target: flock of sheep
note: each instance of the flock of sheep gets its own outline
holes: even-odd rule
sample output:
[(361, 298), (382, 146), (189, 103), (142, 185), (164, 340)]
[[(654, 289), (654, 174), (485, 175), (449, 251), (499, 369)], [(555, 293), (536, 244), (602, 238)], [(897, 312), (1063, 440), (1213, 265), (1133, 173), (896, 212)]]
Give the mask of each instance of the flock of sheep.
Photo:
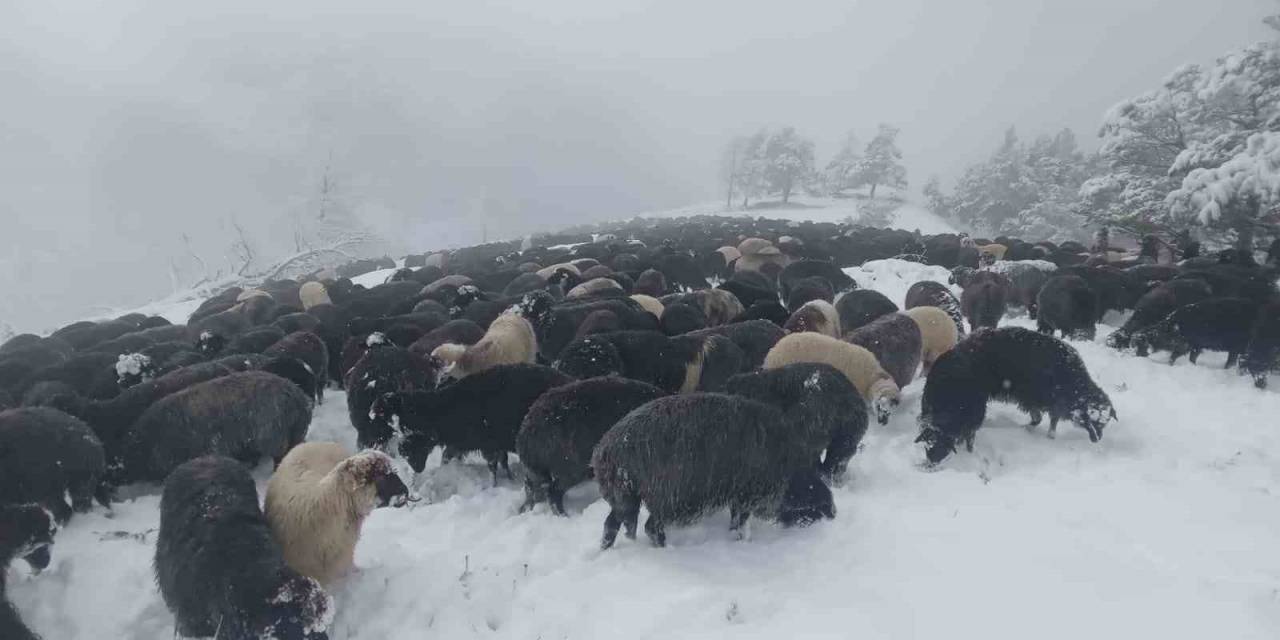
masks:
[[(526, 497), (521, 512), (543, 503), (562, 516), (565, 490), (593, 479), (609, 507), (600, 546), (636, 536), (641, 505), (647, 507), (646, 536), (662, 547), (667, 528), (728, 508), (735, 533), (754, 515), (796, 527), (836, 516), (830, 485), (841, 483), (872, 418), (883, 425), (898, 408), (900, 388), (926, 375), (919, 424), (927, 467), (972, 444), (991, 399), (1015, 403), (1053, 436), (1060, 420), (1070, 420), (1096, 443), (1117, 413), (1065, 337), (1091, 339), (1104, 312), (1134, 310), (1108, 340), (1111, 347), (1195, 358), (1204, 350), (1221, 350), (1262, 388), (1280, 356), (1280, 296), (1276, 289), (1276, 245), (1264, 264), (1236, 250), (1162, 265), (1154, 251), (1119, 257), (1079, 246), (859, 228), (845, 225), (720, 218), (631, 223), (589, 241), (542, 248), (502, 243), (409, 258), (385, 283), (366, 289), (348, 277), (385, 265), (367, 261), (333, 272), (224, 291), (204, 301), (183, 326), (136, 313), (106, 322), (77, 322), (45, 336), (17, 335), (0, 348), (0, 562), (22, 558), (37, 570), (47, 565), (57, 527), (97, 502), (109, 508), (120, 486), (163, 482), (154, 575), (184, 637), (327, 639), (334, 607), (325, 590), (350, 571), (362, 521), (375, 509), (417, 500), (396, 471), (399, 458), (420, 473), (433, 450), (443, 448), (445, 461), (478, 451), (488, 464), (495, 484), (514, 477), (507, 457), (519, 455)], [(962, 293), (928, 280), (911, 286), (902, 309), (877, 291), (861, 289), (841, 268), (891, 256), (947, 267)], [(360, 452), (306, 439), (314, 408), (330, 385), (343, 388)], [(0, 638), (34, 638), (8, 600), (0, 597)], [(262, 507), (249, 469), (266, 456), (276, 463)], [(1041, 331), (997, 326), (1013, 307), (1023, 307)]]

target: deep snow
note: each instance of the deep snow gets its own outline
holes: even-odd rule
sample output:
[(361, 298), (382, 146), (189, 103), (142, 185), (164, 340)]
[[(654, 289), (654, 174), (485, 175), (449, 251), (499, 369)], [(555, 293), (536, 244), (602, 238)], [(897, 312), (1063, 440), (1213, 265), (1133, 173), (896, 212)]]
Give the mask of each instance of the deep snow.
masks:
[[(607, 508), (590, 485), (569, 492), (570, 518), (555, 518), (544, 505), (518, 516), (522, 494), (518, 481), (491, 488), (487, 470), (478, 458), (441, 467), (436, 453), (416, 485), (426, 499), (415, 508), (378, 510), (370, 517), (356, 555), (359, 571), (333, 592), (338, 606), (334, 639), (502, 638), (1028, 638), (1232, 638), (1280, 638), (1280, 423), (1280, 396), (1222, 369), (1225, 354), (1206, 354), (1197, 365), (1116, 353), (1102, 344), (1111, 328), (1101, 328), (1096, 342), (1075, 342), (1096, 380), (1112, 397), (1120, 418), (1094, 446), (1083, 431), (1065, 423), (1054, 441), (1024, 428), (1028, 418), (1009, 405), (993, 405), (972, 454), (958, 452), (934, 472), (923, 471), (914, 438), (923, 380), (906, 387), (903, 404), (887, 426), (872, 425), (845, 486), (835, 489), (838, 518), (804, 530), (787, 530), (753, 520), (747, 541), (732, 540), (724, 513), (693, 527), (670, 530), (668, 549), (623, 540), (610, 552), (596, 550)], [(174, 627), (150, 576), (159, 496), (154, 488), (129, 501), (76, 518), (56, 539), (51, 567), (35, 577), (18, 561), (10, 571), (10, 595), (29, 624), (48, 638), (171, 639)], [(862, 286), (876, 288), (901, 305), (907, 286), (921, 277), (945, 281), (946, 270), (889, 259), (848, 270)], [(318, 408), (309, 438), (355, 444), (340, 391)], [(266, 463), (256, 471), (262, 489), (271, 470)], [(1008, 323), (1031, 327), (1026, 317)]]

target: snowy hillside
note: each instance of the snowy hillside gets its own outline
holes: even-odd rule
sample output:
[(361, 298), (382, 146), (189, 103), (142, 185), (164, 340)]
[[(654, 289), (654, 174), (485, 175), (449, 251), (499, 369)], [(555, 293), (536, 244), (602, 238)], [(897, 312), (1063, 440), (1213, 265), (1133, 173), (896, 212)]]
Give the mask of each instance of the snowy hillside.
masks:
[[(640, 217), (672, 217), (706, 215), (748, 216), (801, 221), (809, 220), (820, 222), (844, 222), (850, 220), (857, 224), (862, 217), (859, 200), (792, 196), (790, 205), (755, 209), (744, 211), (739, 208), (726, 209), (723, 202), (694, 205), (675, 209), (640, 213)], [(904, 201), (893, 212), (891, 221), (887, 224), (876, 224), (871, 226), (884, 226), (908, 230), (919, 230), (923, 234), (953, 233), (957, 230), (947, 221), (919, 205)]]
[[(873, 425), (850, 469), (850, 482), (835, 490), (838, 517), (807, 529), (788, 530), (753, 520), (747, 541), (732, 540), (723, 513), (692, 527), (669, 530), (669, 548), (652, 549), (642, 537), (601, 553), (597, 545), (607, 508), (593, 487), (581, 486), (568, 495), (569, 518), (553, 517), (545, 507), (518, 516), (523, 491), (517, 481), (492, 487), (480, 458), (441, 466), (437, 452), (415, 484), (425, 499), (412, 508), (374, 512), (357, 549), (358, 572), (337, 589), (336, 639), (507, 638), (515, 639), (738, 638), (984, 638), (988, 639), (1181, 638), (1274, 639), (1280, 629), (1280, 551), (1273, 543), (1280, 529), (1280, 393), (1259, 391), (1223, 366), (1224, 354), (1206, 354), (1197, 366), (1119, 354), (1103, 346), (1109, 326), (1093, 342), (1075, 343), (1097, 381), (1111, 395), (1120, 417), (1099, 444), (1090, 444), (1084, 431), (1064, 424), (1056, 441), (1024, 428), (1028, 418), (1009, 405), (993, 405), (972, 454), (958, 453), (931, 474), (917, 466), (923, 455), (913, 442), (923, 380), (906, 387), (903, 404), (887, 426)], [(10, 595), (30, 625), (49, 639), (107, 638), (169, 640), (175, 632), (150, 573), (160, 499), (155, 491), (75, 519), (57, 538), (52, 566), (35, 577), (19, 562), (10, 571)], [(900, 304), (908, 285), (923, 278), (945, 281), (946, 270), (898, 261), (880, 261), (847, 271), (864, 287), (878, 289)], [(334, 391), (317, 411), (309, 438), (355, 444), (342, 393)], [(266, 464), (256, 472), (262, 489), (271, 470)], [(169, 310), (179, 318), (190, 309), (180, 305)]]

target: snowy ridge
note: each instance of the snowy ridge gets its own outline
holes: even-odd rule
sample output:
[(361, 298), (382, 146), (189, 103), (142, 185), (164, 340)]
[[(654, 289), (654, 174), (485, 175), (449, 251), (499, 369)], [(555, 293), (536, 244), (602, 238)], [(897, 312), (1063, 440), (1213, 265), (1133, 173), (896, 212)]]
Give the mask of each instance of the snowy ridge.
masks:
[[(803, 196), (792, 196), (790, 207), (754, 209), (746, 211), (736, 208), (726, 208), (723, 202), (703, 204), (668, 210), (640, 213), (638, 217), (683, 217), (703, 215), (743, 216), (800, 221), (829, 222), (844, 222), (851, 220), (857, 224), (862, 215), (859, 209), (859, 201), (851, 199), (820, 198)], [(955, 233), (956, 229), (947, 221), (923, 207), (909, 202), (902, 202), (893, 212), (889, 223), (883, 226), (911, 231), (918, 229), (924, 234)]]

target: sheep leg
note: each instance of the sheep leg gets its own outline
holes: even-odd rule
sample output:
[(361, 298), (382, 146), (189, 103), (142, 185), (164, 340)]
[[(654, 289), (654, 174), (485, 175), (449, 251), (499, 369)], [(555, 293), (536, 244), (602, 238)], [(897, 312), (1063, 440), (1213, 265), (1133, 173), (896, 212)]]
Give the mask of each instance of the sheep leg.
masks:
[(487, 465), (491, 473), (493, 488), (499, 487), (498, 474), (499, 458), (489, 455), (485, 455)]
[(527, 470), (527, 475), (525, 483), (525, 500), (519, 509), (520, 514), (526, 512), (532, 509), (538, 503), (547, 498), (547, 489), (550, 482), (550, 478), (536, 470), (531, 468)]
[(44, 501), (43, 506), (47, 508), (53, 515), (56, 523), (63, 525), (67, 523), (73, 514), (72, 508), (68, 505), (63, 496), (59, 495), (55, 495)]
[(567, 516), (563, 503), (565, 492), (553, 478), (547, 486), (547, 498), (553, 513), (559, 516)]
[(645, 523), (645, 531), (653, 546), (658, 547), (664, 547), (666, 542), (666, 538), (664, 526), (659, 518), (655, 515), (651, 514), (647, 519)]
[(514, 481), (515, 479), (510, 467), (509, 460), (509, 453), (504, 451), (500, 453), (499, 461), (508, 479)]
[(604, 523), (604, 530), (601, 543), (601, 549), (606, 550), (612, 547), (616, 540), (617, 535), (621, 525), (621, 520), (615, 507), (608, 514)]
[(1202, 350), (1193, 348), (1189, 353), (1189, 360), (1192, 364), (1196, 364)]
[(972, 453), (974, 445), (974, 440), (977, 432), (973, 432), (964, 436), (964, 440), (967, 452)]
[(1028, 430), (1033, 430), (1041, 424), (1043, 417), (1043, 413), (1039, 410), (1034, 410), (1034, 409), (1029, 412), (1030, 416), (1030, 422), (1028, 426)]
[(1057, 415), (1050, 414), (1050, 426), (1046, 436), (1051, 439), (1056, 438), (1056, 431), (1059, 418)]
[(745, 526), (750, 514), (750, 510), (736, 505), (731, 505), (730, 510), (730, 530), (736, 539), (741, 540), (745, 538)]
[(1049, 325), (1042, 320), (1037, 320), (1037, 331), (1052, 336), (1054, 333), (1054, 329)]
[(1228, 358), (1225, 364), (1224, 369), (1229, 369), (1237, 365), (1238, 361), (1239, 354), (1233, 351), (1228, 353)]

